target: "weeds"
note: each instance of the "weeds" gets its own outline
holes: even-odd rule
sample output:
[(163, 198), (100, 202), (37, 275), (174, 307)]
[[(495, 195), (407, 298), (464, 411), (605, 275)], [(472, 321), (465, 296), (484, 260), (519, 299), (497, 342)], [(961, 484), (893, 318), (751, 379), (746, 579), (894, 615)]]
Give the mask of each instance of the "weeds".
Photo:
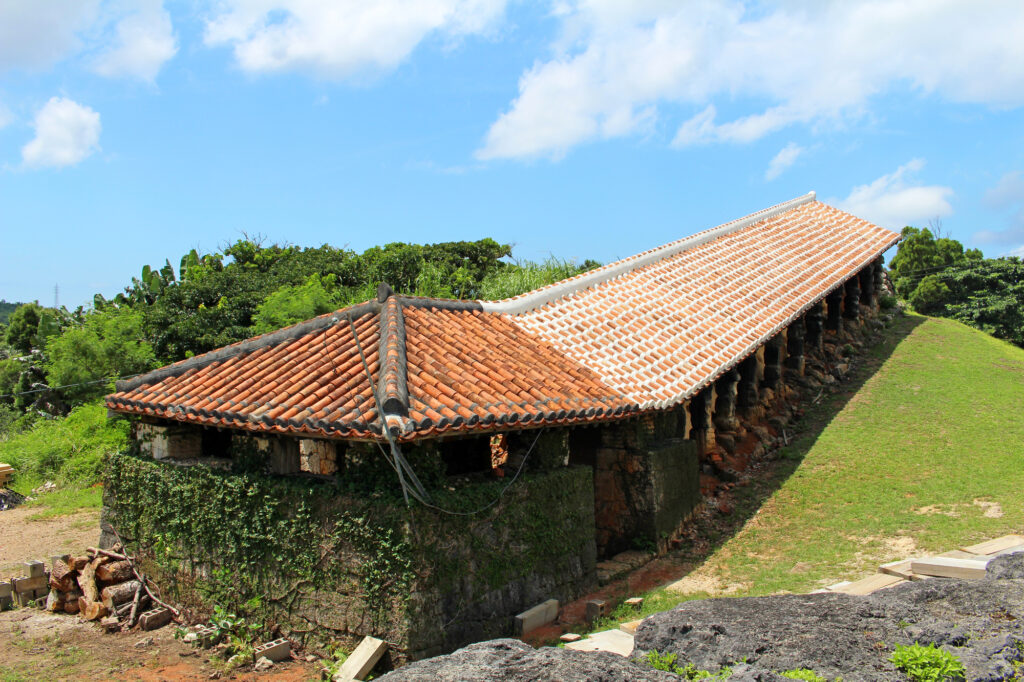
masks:
[(933, 645), (924, 646), (917, 644), (906, 646), (897, 644), (893, 653), (889, 659), (895, 666), (906, 673), (913, 682), (943, 682), (947, 680), (958, 680), (963, 679), (965, 672), (964, 666), (958, 657)]

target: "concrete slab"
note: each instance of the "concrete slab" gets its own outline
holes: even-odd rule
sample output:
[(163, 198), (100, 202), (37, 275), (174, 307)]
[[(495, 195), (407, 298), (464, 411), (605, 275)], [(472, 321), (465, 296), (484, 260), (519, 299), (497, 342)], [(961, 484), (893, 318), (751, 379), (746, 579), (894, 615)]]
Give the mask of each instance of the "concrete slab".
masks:
[(634, 635), (638, 627), (642, 621), (642, 619), (632, 621), (620, 624), (619, 629), (626, 633), (630, 635)]
[(847, 584), (832, 590), (834, 592), (855, 595), (867, 595), (877, 591), (906, 581), (902, 578), (894, 575), (879, 573)]
[(515, 635), (524, 635), (544, 625), (553, 621), (557, 618), (559, 607), (559, 601), (554, 599), (550, 599), (515, 616)]
[(384, 641), (367, 635), (360, 643), (354, 651), (349, 656), (332, 679), (335, 682), (352, 682), (356, 680), (363, 680), (369, 673), (387, 650), (387, 645)]
[(947, 577), (965, 579), (984, 579), (989, 558), (980, 556), (970, 559), (938, 556), (925, 559), (915, 560), (912, 564), (913, 573), (938, 577)]
[(993, 555), (1015, 547), (1020, 547), (1024, 550), (1024, 535), (1011, 534), (969, 546), (960, 548), (966, 552), (977, 555)]
[(566, 648), (582, 651), (607, 651), (625, 657), (631, 656), (634, 648), (634, 640), (633, 636), (620, 630), (616, 629), (591, 634), (588, 638), (572, 643), (566, 644)]
[(842, 581), (828, 586), (824, 589), (831, 592), (836, 591), (851, 584), (851, 581)]
[(896, 561), (881, 565), (878, 572), (908, 580), (912, 580), (915, 575), (911, 569), (912, 559), (903, 559), (905, 560)]

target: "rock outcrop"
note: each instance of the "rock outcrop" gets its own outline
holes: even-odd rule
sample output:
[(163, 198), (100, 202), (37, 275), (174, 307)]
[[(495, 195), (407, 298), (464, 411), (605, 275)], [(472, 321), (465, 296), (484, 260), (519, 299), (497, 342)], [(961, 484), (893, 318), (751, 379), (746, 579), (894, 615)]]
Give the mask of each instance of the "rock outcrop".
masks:
[(689, 602), (645, 619), (636, 632), (636, 659), (631, 661), (609, 653), (532, 647), (517, 640), (504, 639), (470, 645), (451, 654), (414, 663), (380, 678), (389, 682), (420, 680), (487, 680), (646, 681), (679, 680), (680, 676), (654, 670), (638, 659), (648, 651), (677, 655), (677, 664), (692, 663), (696, 668), (713, 671), (731, 665), (730, 682), (776, 682), (786, 680), (778, 673), (805, 668), (831, 680), (840, 677), (847, 682), (907, 679), (888, 661), (895, 644), (934, 644), (960, 657), (970, 682), (991, 682), (1014, 679), (1015, 664), (1024, 660), (1024, 553), (1001, 556), (991, 561), (985, 581), (938, 579), (907, 583), (864, 597), (830, 593), (752, 598), (724, 598)]
[(713, 671), (736, 662), (746, 662), (745, 675), (807, 668), (828, 679), (840, 676), (847, 682), (904, 679), (888, 660), (895, 644), (934, 644), (958, 656), (965, 665), (968, 680), (989, 681), (1012, 679), (1015, 663), (1024, 657), (1017, 643), (1024, 644), (1024, 553), (994, 559), (985, 581), (938, 579), (907, 583), (863, 597), (828, 593), (695, 601), (645, 619), (636, 632), (636, 652), (656, 651), (676, 654), (679, 661), (693, 663), (696, 667)]
[(408, 682), (428, 680), (439, 682), (497, 682), (526, 680), (535, 681), (566, 681), (587, 680), (606, 682), (675, 682), (680, 678), (673, 674), (654, 670), (649, 667), (608, 652), (585, 652), (555, 648), (535, 648), (518, 640), (500, 639), (470, 645), (447, 655), (415, 662), (380, 678), (382, 682)]

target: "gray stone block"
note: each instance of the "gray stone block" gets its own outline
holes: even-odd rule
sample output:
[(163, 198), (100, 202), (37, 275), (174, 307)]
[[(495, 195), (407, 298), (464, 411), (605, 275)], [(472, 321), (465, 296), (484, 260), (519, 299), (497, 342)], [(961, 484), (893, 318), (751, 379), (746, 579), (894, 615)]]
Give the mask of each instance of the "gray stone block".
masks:
[(43, 562), (34, 560), (24, 562), (26, 570), (25, 575), (29, 577), (39, 577), (44, 575), (45, 569), (45, 565)]
[(255, 650), (254, 657), (257, 659), (265, 657), (275, 662), (279, 662), (290, 658), (290, 642), (285, 639), (279, 639), (265, 643)]
[(550, 599), (515, 616), (515, 631), (517, 635), (522, 635), (530, 632), (554, 620), (558, 616), (559, 601), (554, 599)]
[(159, 628), (169, 623), (172, 619), (172, 614), (168, 609), (162, 608), (158, 608), (143, 613), (139, 622), (142, 630), (151, 630)]

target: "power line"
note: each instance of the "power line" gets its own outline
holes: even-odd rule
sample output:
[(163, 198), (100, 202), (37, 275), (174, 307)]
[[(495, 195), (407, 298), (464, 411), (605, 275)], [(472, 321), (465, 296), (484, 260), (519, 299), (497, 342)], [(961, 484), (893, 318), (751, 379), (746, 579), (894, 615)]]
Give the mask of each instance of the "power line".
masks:
[(962, 263), (924, 268), (908, 272), (902, 272), (898, 273), (898, 277), (912, 277), (919, 274), (934, 273), (945, 271), (955, 271), (949, 274), (955, 274), (956, 271), (965, 272), (1002, 269), (1007, 266), (1024, 266), (1023, 262), (1004, 261), (997, 259), (987, 259), (981, 262), (968, 264)]

